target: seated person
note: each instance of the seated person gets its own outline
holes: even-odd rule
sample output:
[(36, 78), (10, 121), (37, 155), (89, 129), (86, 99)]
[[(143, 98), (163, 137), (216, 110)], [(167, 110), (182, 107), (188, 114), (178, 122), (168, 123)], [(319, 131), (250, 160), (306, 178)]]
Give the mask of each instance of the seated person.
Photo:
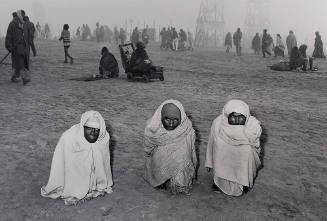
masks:
[(313, 59), (311, 58), (308, 59), (307, 55), (306, 54), (307, 45), (304, 44), (299, 47), (301, 48), (295, 47), (293, 47), (291, 51), (290, 58), (290, 63), (289, 61), (290, 69), (292, 70), (296, 69), (300, 66), (302, 70), (305, 71), (307, 70), (308, 62), (310, 70), (315, 70), (317, 69), (313, 69)]
[(137, 42), (136, 46), (136, 50), (132, 53), (130, 62), (130, 66), (133, 71), (137, 71), (141, 73), (150, 73), (151, 71), (155, 71), (155, 67), (152, 65), (152, 61), (150, 60), (146, 51), (145, 50), (145, 46), (143, 42)]
[(210, 172), (213, 168), (213, 189), (224, 193), (231, 196), (241, 196), (245, 188), (252, 188), (257, 169), (260, 166), (261, 162), (259, 158), (260, 150), (260, 142), (261, 128), (260, 123), (257, 119), (250, 115), (250, 111), (247, 104), (240, 100), (232, 100), (226, 103), (221, 114), (214, 120), (212, 125), (207, 148), (205, 165)]
[(112, 178), (110, 162), (109, 145), (110, 138), (106, 128), (105, 122), (100, 113), (93, 111), (87, 111), (82, 115), (80, 123), (73, 126), (62, 134), (54, 152), (48, 184), (41, 188), (41, 196), (56, 199), (58, 198), (63, 199), (66, 205), (76, 205), (79, 201), (89, 199), (109, 193), (112, 193), (112, 187), (113, 183)]
[(109, 52), (108, 48), (107, 47), (103, 47), (101, 51), (101, 55), (102, 55), (99, 66), (99, 71), (100, 77), (106, 78), (117, 77), (118, 77), (119, 70), (118, 63), (113, 54)]
[(160, 187), (164, 188), (169, 187), (173, 194), (177, 194), (182, 193), (189, 194), (195, 176), (197, 161), (195, 150), (195, 133), (191, 122), (185, 113), (182, 104), (176, 100), (167, 100), (161, 104), (152, 117), (147, 121), (145, 130), (144, 141), (144, 149), (146, 153), (145, 172), (145, 180), (150, 183), (153, 187)]

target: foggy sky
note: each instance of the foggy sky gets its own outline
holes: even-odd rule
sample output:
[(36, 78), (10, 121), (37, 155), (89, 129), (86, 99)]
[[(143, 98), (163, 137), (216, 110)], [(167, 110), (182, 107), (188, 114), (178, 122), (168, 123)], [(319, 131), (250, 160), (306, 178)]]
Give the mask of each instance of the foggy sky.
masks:
[[(0, 36), (5, 35), (7, 27), (12, 18), (11, 13), (19, 9), (24, 9), (34, 23), (39, 20), (42, 26), (46, 23), (49, 23), (53, 35), (58, 36), (63, 24), (68, 23), (71, 28), (71, 32), (75, 33), (76, 27), (84, 23), (88, 23), (93, 30), (97, 21), (110, 27), (116, 25), (120, 27), (124, 27), (127, 20), (129, 30), (132, 22), (132, 26), (138, 25), (141, 29), (147, 23), (151, 28), (154, 24), (157, 28), (169, 25), (173, 25), (179, 28), (194, 31), (196, 26), (196, 19), (198, 15), (201, 0), (0, 0), (1, 4), (0, 11)], [(266, 12), (270, 15), (271, 29), (268, 31), (275, 36), (279, 32), (285, 39), (290, 29), (294, 30), (299, 42), (312, 43), (314, 39), (314, 32), (318, 30), (321, 32), (324, 41), (326, 41), (327, 31), (327, 0), (270, 0), (270, 11)], [(246, 0), (225, 0), (225, 18), (226, 26), (224, 30), (234, 32), (238, 26), (243, 28), (246, 9)]]

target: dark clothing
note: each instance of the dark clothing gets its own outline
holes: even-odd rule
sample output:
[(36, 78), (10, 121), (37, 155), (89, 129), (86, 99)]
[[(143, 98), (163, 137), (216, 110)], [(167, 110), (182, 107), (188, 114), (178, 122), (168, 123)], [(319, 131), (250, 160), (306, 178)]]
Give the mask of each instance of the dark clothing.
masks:
[(119, 72), (118, 62), (117, 61), (112, 53), (108, 52), (103, 54), (100, 60), (99, 68), (99, 72), (102, 77), (103, 75), (104, 77), (105, 73), (108, 73), (108, 77), (117, 77)]
[(19, 20), (19, 18), (14, 18), (10, 23), (7, 30), (7, 33), (5, 41), (5, 46), (8, 51), (11, 52), (12, 60), (12, 68), (18, 70), (25, 69), (23, 68), (29, 69), (29, 59), (30, 49), (29, 45), (30, 41), (30, 37), (29, 30), (26, 24), (22, 24)]
[(255, 36), (252, 41), (252, 47), (250, 47), (254, 50), (255, 54), (259, 54), (261, 47), (261, 40), (259, 35), (255, 35)]
[(312, 55), (312, 57), (317, 58), (326, 58), (323, 51), (323, 43), (320, 35), (319, 35), (315, 38), (314, 51)]
[(284, 57), (284, 50), (283, 50), (280, 48), (276, 46), (275, 48), (274, 46), (274, 52), (275, 56), (280, 56)]
[(145, 60), (149, 60), (149, 58), (147, 52), (143, 49), (137, 49), (132, 53), (131, 58), (130, 65), (133, 70), (135, 71), (139, 71), (143, 73), (148, 73), (152, 67), (151, 61), (150, 63), (146, 63)]
[(262, 37), (262, 49), (263, 57), (266, 57), (266, 53), (271, 56), (271, 51), (270, 53), (269, 48), (273, 42), (273, 40), (271, 36), (269, 34), (265, 33), (264, 33)]
[(225, 42), (224, 45), (227, 46), (233, 47), (232, 46), (232, 37), (231, 33), (228, 33), (225, 38)]
[(236, 48), (236, 52), (238, 56), (241, 56), (241, 46), (242, 32), (238, 31), (234, 33), (233, 37), (233, 41)]
[(161, 43), (160, 47), (161, 49), (163, 48), (167, 48), (167, 41), (168, 35), (167, 37), (168, 32), (166, 30), (162, 29), (160, 33), (161, 39)]
[(134, 45), (134, 47), (139, 40), (139, 33), (138, 29), (135, 28), (132, 33), (131, 40), (131, 41)]
[(34, 25), (33, 22), (27, 21), (26, 24), (28, 28), (29, 32), (29, 36), (30, 34), (29, 38), (30, 40), (29, 44), (32, 50), (34, 56), (36, 56), (36, 50), (34, 42), (35, 32), (36, 30)]
[(295, 47), (291, 50), (290, 59), (290, 69), (293, 70), (299, 68), (297, 67), (302, 67), (302, 69), (306, 69), (306, 65), (307, 61), (305, 51), (301, 53), (299, 49), (296, 47)]

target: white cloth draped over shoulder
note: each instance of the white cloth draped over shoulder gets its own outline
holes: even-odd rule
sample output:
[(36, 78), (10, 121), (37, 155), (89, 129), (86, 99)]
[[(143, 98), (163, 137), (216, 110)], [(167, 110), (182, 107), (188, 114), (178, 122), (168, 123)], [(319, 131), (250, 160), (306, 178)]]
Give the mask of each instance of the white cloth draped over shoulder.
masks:
[[(167, 100), (161, 104), (154, 114), (153, 117), (148, 120), (146, 124), (144, 140), (144, 149), (147, 155), (145, 165), (145, 179), (154, 187), (158, 186), (166, 182), (167, 180), (172, 179), (177, 186), (183, 186), (187, 188), (191, 185), (192, 180), (194, 177), (197, 160), (195, 150), (195, 133), (191, 122), (187, 116), (181, 103), (176, 100)], [(179, 126), (172, 131), (167, 131), (163, 126), (161, 120), (161, 112), (163, 105), (171, 103), (178, 107), (181, 113), (181, 122)]]
[[(238, 196), (242, 194), (244, 186), (252, 188), (254, 179), (256, 175), (256, 171), (261, 163), (259, 158), (260, 148), (260, 141), (261, 129), (260, 122), (255, 117), (251, 116), (248, 105), (240, 100), (231, 100), (225, 105), (221, 115), (214, 120), (212, 125), (207, 148), (205, 166), (209, 168), (213, 168), (214, 178), (215, 184), (226, 194), (234, 196)], [(233, 112), (242, 114), (247, 118), (245, 125), (229, 125), (228, 120), (228, 115)]]
[[(41, 188), (41, 196), (55, 199), (57, 198), (61, 198), (65, 200), (65, 204), (75, 204), (80, 200), (84, 198), (90, 198), (112, 192), (112, 188), (113, 183), (110, 162), (109, 144), (110, 138), (103, 118), (97, 111), (88, 111), (82, 115), (80, 123), (73, 126), (62, 134), (54, 152), (48, 184)], [(84, 126), (86, 122), (90, 117), (98, 117), (100, 124), (100, 131), (98, 139), (95, 143), (89, 143), (84, 136)]]

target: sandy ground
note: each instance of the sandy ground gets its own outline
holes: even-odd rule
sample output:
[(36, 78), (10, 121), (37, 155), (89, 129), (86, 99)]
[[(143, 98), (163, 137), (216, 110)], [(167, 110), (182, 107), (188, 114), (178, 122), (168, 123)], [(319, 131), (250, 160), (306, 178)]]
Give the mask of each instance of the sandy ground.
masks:
[[(74, 42), (70, 52), (75, 58), (75, 65), (63, 64), (63, 47), (59, 41), (37, 41), (39, 57), (32, 57), (32, 81), (26, 86), (9, 82), (11, 70), (9, 65), (0, 66), (0, 120), (1, 124), (0, 137), (0, 183), (1, 189), (0, 212), (0, 220), (187, 220), (327, 220), (327, 137), (327, 73), (273, 72), (266, 66), (279, 61), (273, 58), (264, 59), (249, 52), (241, 57), (236, 57), (234, 52), (228, 55), (221, 50), (196, 50), (192, 52), (180, 52), (160, 51), (155, 44), (148, 48), (151, 57), (156, 63), (165, 67), (165, 81), (141, 82), (128, 82), (121, 68), (120, 78), (88, 82), (72, 81), (68, 79), (97, 73), (101, 44), (89, 42)], [(111, 149), (113, 156), (114, 193), (76, 206), (65, 206), (63, 202), (40, 197), (40, 187), (47, 183), (54, 148), (62, 132), (78, 122), (82, 113), (91, 109), (99, 111), (104, 117), (109, 126), (112, 138)], [(241, 98), (249, 104), (252, 112), (262, 123), (264, 130), (262, 141), (264, 148), (263, 163), (264, 167), (260, 170), (253, 189), (241, 197), (237, 198), (211, 192), (212, 174), (206, 172), (204, 165), (206, 147), (211, 123), (220, 112), (226, 101), (233, 98)], [(142, 179), (144, 158), (142, 139), (145, 123), (160, 103), (169, 98), (177, 99), (182, 102), (198, 132), (197, 142), (200, 160), (198, 179), (190, 196), (173, 196), (168, 192), (154, 189)], [(319, 60), (318, 64), (321, 69), (327, 71), (327, 62)], [(120, 57), (116, 46), (110, 46), (120, 63)], [(5, 54), (2, 40), (0, 50), (0, 58)]]

